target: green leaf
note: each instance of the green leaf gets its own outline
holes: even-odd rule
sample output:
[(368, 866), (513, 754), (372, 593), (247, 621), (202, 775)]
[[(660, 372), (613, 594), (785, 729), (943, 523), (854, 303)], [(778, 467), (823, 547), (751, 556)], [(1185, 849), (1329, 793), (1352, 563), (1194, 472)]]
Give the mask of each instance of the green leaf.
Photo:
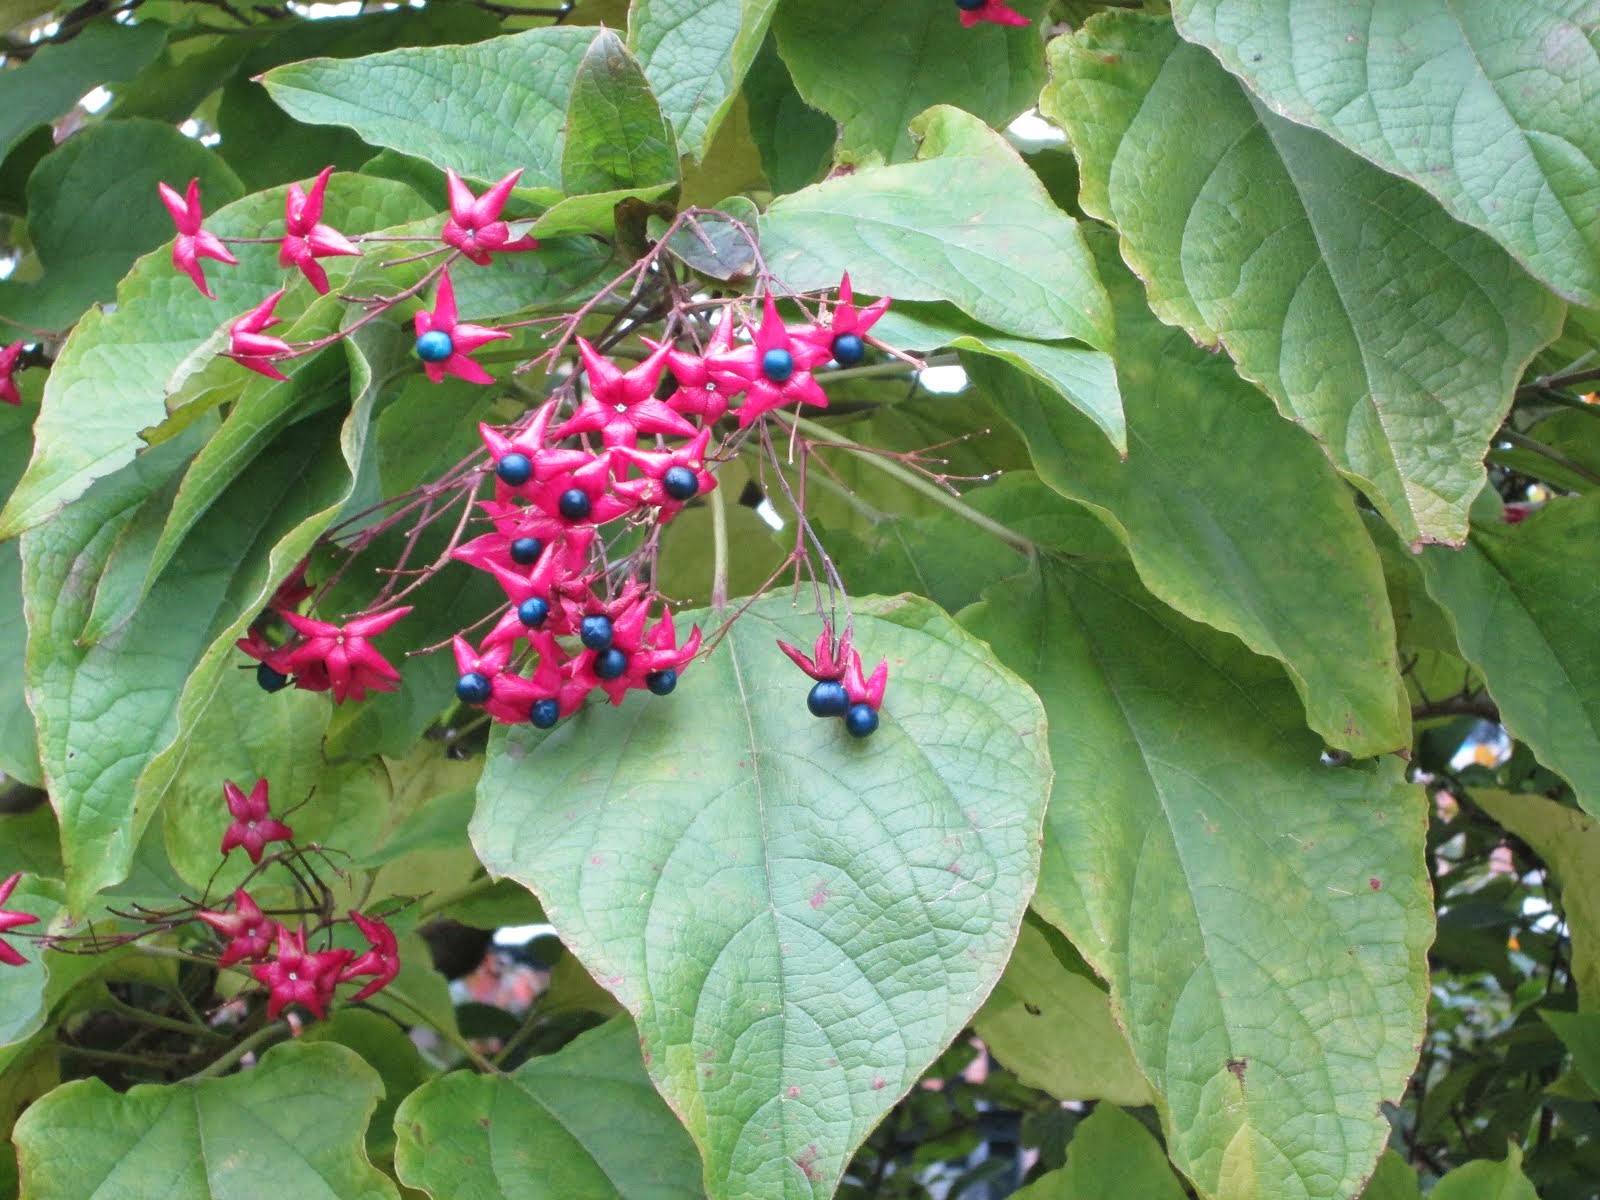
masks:
[(1381, 564), (1347, 488), (1303, 431), (1281, 418), (1267, 399), (1236, 376), (1227, 362), (1196, 348), (1182, 332), (1158, 323), (1143, 302), (1142, 290), (1101, 239), (1101, 269), (1115, 300), (1122, 391), (1128, 425), (1128, 456), (1121, 461), (1094, 426), (1043, 388), (983, 363), (968, 363), (972, 375), (1027, 438), (1040, 477), (1062, 494), (1088, 506), (1127, 546), (1146, 588), (1186, 616), (1232, 633), (1257, 652), (1282, 661), (1306, 705), (1308, 723), (1331, 744), (1364, 756), (1409, 745), (1411, 712), (1403, 689)]
[(1231, 637), (1190, 622), (1154, 601), (1127, 566), (1043, 559), (1034, 577), (995, 586), (963, 619), (1007, 663), (1026, 672), (1045, 703), (1056, 769), (1036, 910), (1064, 930), (1110, 987), (1113, 1010), (1157, 1096), (1170, 1155), (1204, 1196), (1239, 1200), (1333, 1200), (1356, 1193), (1389, 1134), (1379, 1101), (1400, 1096), (1416, 1060), (1427, 994), (1425, 962), (1434, 913), (1423, 859), (1425, 807), (1420, 789), (1405, 785), (1399, 762), (1333, 769), (1318, 761), (1323, 743), (1303, 728), (1299, 701), (1277, 663), (1248, 653)]
[(1378, 1161), (1376, 1169), (1361, 1196), (1361, 1200), (1422, 1200), (1416, 1173), (1408, 1166), (1403, 1158), (1392, 1149), (1386, 1149)]
[[(23, 683), (23, 668), (27, 631), (23, 616), (20, 549), (15, 540), (0, 544), (0, 768), (1, 773), (35, 787), (42, 784), (34, 719), (26, 704)], [(21, 475), (31, 449), (31, 427), (38, 414), (38, 390), (42, 383), (40, 372), (28, 371), (16, 376), (23, 398), (22, 405), (0, 407), (0, 493), (9, 493)]]
[(1071, 337), (1108, 351), (1113, 341), (1111, 308), (1078, 224), (1055, 206), (1037, 178), (1004, 139), (971, 116), (951, 108), (935, 108), (917, 118), (915, 128), (923, 140), (917, 162), (861, 170), (776, 199), (761, 222), (761, 237), (768, 266), (789, 286), (799, 290), (834, 288), (847, 270), (859, 291), (906, 300), (944, 300), (995, 330), (1045, 342)]
[(419, 1089), (404, 1101), (394, 1123), (400, 1140), (395, 1163), (402, 1182), (444, 1200), (680, 1200), (698, 1193), (701, 1163), (681, 1124), (654, 1091), (641, 1060), (637, 1031), (625, 1015), (581, 1036), (555, 1055), (533, 1059), (509, 1075), (490, 1077), (463, 1072), (452, 1073)]
[(1103, 1099), (1132, 1106), (1150, 1103), (1150, 1090), (1133, 1059), (1127, 1040), (1113, 1019), (1105, 991), (1058, 931), (1026, 920), (1004, 976), (973, 1021), (974, 1030), (998, 1060), (1027, 1086), (1040, 1088), (1063, 1100)]
[(774, 37), (769, 36), (759, 51), (744, 82), (750, 129), (768, 182), (776, 194), (795, 191), (815, 181), (831, 159), (838, 134), (836, 121), (808, 105), (796, 89), (788, 69), (778, 54)]
[(1600, 304), (1600, 113), (1600, 95), (1586, 85), (1600, 46), (1600, 28), (1589, 5), (1537, 3), (1508, 8), (1437, 0), (1413, 0), (1399, 7), (1369, 0), (1334, 7), (1312, 0), (1177, 0), (1172, 7), (1182, 35), (1207, 47), (1274, 111), (1328, 134), (1362, 157), (1427, 189), (1455, 218), (1489, 234), (1529, 270), (1567, 298), (1590, 307)]
[(1429, 1200), (1539, 1200), (1536, 1191), (1521, 1170), (1523, 1152), (1515, 1142), (1508, 1142), (1506, 1159), (1502, 1161), (1477, 1160), (1456, 1168), (1443, 1177), (1429, 1194)]
[(937, 104), (958, 107), (998, 130), (1036, 103), (1045, 77), (1039, 24), (1044, 0), (1014, 0), (1011, 6), (1036, 21), (1032, 27), (962, 27), (952, 5), (944, 3), (907, 4), (904, 0), (809, 0), (782, 5), (774, 24), (780, 50), (801, 96), (813, 107), (834, 116), (843, 128), (843, 150), (853, 156), (879, 155), (892, 162), (912, 158), (916, 141), (909, 128), (919, 113)]
[(41, 1027), (47, 1007), (46, 987), (51, 967), (67, 956), (44, 952), (38, 944), (21, 935), (47, 932), (60, 910), (59, 887), (25, 875), (6, 903), (7, 911), (28, 913), (38, 918), (38, 923), (20, 927), (20, 931), (7, 935), (7, 943), (26, 959), (20, 966), (7, 966), (0, 974), (0, 1047), (10, 1046), (27, 1038)]
[(543, 738), (523, 727), (496, 732), (470, 833), (485, 866), (531, 886), (561, 937), (637, 1018), (651, 1075), (702, 1151), (710, 1196), (813, 1197), (832, 1193), (855, 1147), (959, 1031), (1001, 974), (1031, 889), (1048, 768), (1041, 713), (1030, 691), (929, 603), (902, 597), (855, 602), (854, 641), (869, 658), (887, 657), (892, 674), (879, 731), (861, 742), (804, 711), (805, 681), (774, 646), (775, 637), (810, 646), (818, 624), (779, 598), (758, 602), (737, 621), (712, 657), (695, 665), (670, 701), (635, 696), (620, 709), (589, 708)]
[(27, 184), (30, 236), (44, 273), (36, 282), (0, 282), (0, 319), (10, 316), (35, 328), (68, 330), (93, 303), (112, 300), (119, 281), (139, 257), (172, 237), (172, 221), (158, 196), (157, 183), (163, 181), (182, 189), (192, 177), (200, 180), (203, 199), (211, 208), (237, 198), (242, 190), (237, 179), (218, 155), (169, 126), (141, 118), (103, 122), (76, 135), (48, 155), (32, 173)]
[[(899, 304), (892, 307), (873, 328), (874, 335), (901, 350), (932, 350), (945, 347), (985, 356), (1014, 368), (1074, 406), (1099, 427), (1122, 457), (1127, 455), (1127, 431), (1115, 362), (1110, 354), (1067, 342), (1042, 342), (1010, 337), (972, 322), (944, 306)], [(1009, 389), (1001, 386), (995, 394), (1004, 396)], [(1002, 373), (991, 373), (992, 380), (998, 380)]]
[(1124, 256), (1149, 288), (1151, 305), (1163, 320), (1183, 326), (1196, 340), (1225, 346), (1245, 376), (1260, 383), (1287, 416), (1308, 428), (1340, 470), (1358, 484), (1408, 543), (1463, 540), (1471, 501), (1483, 483), (1482, 458), (1526, 363), (1559, 329), (1563, 307), (1487, 237), (1459, 227), (1425, 192), (1368, 164), (1319, 133), (1288, 123), (1257, 102), (1203, 50), (1179, 41), (1168, 20), (1110, 12), (1052, 44), (1053, 83), (1042, 99), (1042, 111), (1067, 129), (1081, 160), (1085, 210), (1116, 225)]
[[(34, 127), (51, 122), (74, 107), (84, 95), (99, 85), (130, 80), (160, 53), (166, 41), (167, 29), (153, 22), (119, 24), (109, 20), (91, 22), (68, 41), (39, 46), (30, 59), (0, 74), (0, 159), (4, 158)], [(11, 28), (10, 24), (0, 22), (0, 30)]]
[(1558, 1012), (1548, 1009), (1540, 1009), (1539, 1015), (1559, 1038), (1571, 1054), (1574, 1067), (1591, 1089), (1600, 1092), (1600, 1012), (1570, 1013)]
[(258, 1200), (265, 1179), (277, 1191), (305, 1200), (397, 1200), (396, 1187), (367, 1162), (362, 1151), (362, 1132), (383, 1091), (378, 1075), (353, 1052), (339, 1046), (290, 1043), (273, 1047), (254, 1069), (231, 1077), (167, 1085), (141, 1085), (119, 1095), (99, 1080), (79, 1080), (60, 1087), (31, 1106), (18, 1123), (15, 1138), (31, 1200), (78, 1200), (91, 1195), (162, 1196), (166, 1200)]
[(579, 66), (596, 35), (587, 27), (547, 27), (499, 37), (471, 45), (400, 49), (348, 60), (316, 58), (275, 68), (262, 79), (275, 102), (297, 120), (312, 124), (348, 126), (371, 145), (392, 148), (478, 180), (491, 181), (523, 167), (519, 186), (525, 196), (542, 203), (553, 203), (562, 196), (561, 176), (569, 98)]
[(696, 160), (702, 157), (737, 95), (741, 83), (764, 40), (778, 0), (633, 0), (629, 21), (629, 46), (637, 55), (685, 154)]
[(299, 1035), (303, 1044), (334, 1043), (354, 1051), (381, 1076), (383, 1097), (369, 1119), (365, 1143), (368, 1154), (379, 1159), (392, 1158), (397, 1144), (393, 1118), (401, 1103), (436, 1076), (403, 1028), (390, 1019), (359, 1008), (340, 1008), (329, 1020), (316, 1022)]
[(574, 75), (568, 108), (561, 165), (562, 188), (570, 196), (676, 184), (679, 179), (677, 148), (672, 127), (666, 123), (642, 71), (617, 34), (602, 28), (587, 49)]
[(1048, 1174), (1015, 1194), (1015, 1200), (1120, 1200), (1136, 1197), (1140, 1200), (1182, 1200), (1184, 1192), (1156, 1139), (1135, 1119), (1110, 1104), (1101, 1104), (1076, 1128), (1069, 1143), (1067, 1166)]
[(1600, 876), (1600, 820), (1539, 796), (1475, 788), (1471, 798), (1499, 823), (1527, 843), (1543, 858), (1562, 884), (1563, 914), (1571, 936), (1571, 973), (1578, 990), (1580, 1011), (1600, 1013), (1600, 889), (1593, 885)]
[(1448, 612), (1464, 657), (1479, 670), (1509, 732), (1530, 746), (1543, 764), (1567, 779), (1585, 809), (1600, 814), (1600, 642), (1593, 625), (1594, 572), (1573, 547), (1600, 545), (1600, 495), (1552, 500), (1516, 526), (1489, 519), (1476, 524), (1465, 548), (1428, 548), (1420, 560), (1430, 595)]

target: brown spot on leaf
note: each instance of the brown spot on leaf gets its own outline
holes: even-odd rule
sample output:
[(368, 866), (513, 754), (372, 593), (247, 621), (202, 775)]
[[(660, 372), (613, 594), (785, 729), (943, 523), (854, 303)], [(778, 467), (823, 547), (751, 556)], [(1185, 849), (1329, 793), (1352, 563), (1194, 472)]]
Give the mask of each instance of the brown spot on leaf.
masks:
[(793, 1160), (808, 1180), (816, 1181), (822, 1177), (817, 1170), (815, 1164), (819, 1156), (818, 1148), (814, 1144), (809, 1146), (801, 1154), (796, 1156)]
[(1226, 1065), (1228, 1071), (1236, 1077), (1242, 1089), (1245, 1082), (1245, 1078), (1248, 1065), (1247, 1059), (1241, 1058), (1230, 1058)]
[(1037, 1016), (1041, 1015), (1042, 1011), (1040, 1007), (1030, 1002), (1024, 1002), (1024, 1008), (1027, 1013), (1032, 1016)]
[(1371, 877), (1368, 882), (1371, 890), (1376, 891), (1381, 890), (1382, 884), (1380, 879), (1376, 877)]

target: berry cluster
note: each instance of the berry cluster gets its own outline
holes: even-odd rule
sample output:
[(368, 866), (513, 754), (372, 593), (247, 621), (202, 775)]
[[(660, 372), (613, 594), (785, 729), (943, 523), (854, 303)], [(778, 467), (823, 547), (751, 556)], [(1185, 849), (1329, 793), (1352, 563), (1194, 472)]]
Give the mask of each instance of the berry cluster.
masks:
[(807, 698), (808, 709), (816, 718), (841, 717), (849, 733), (858, 738), (867, 737), (879, 727), (879, 712), (887, 683), (888, 661), (881, 660), (869, 679), (864, 676), (860, 655), (851, 644), (851, 636), (848, 630), (836, 640), (831, 624), (825, 620), (810, 657), (795, 647), (780, 641), (779, 648), (814, 681)]

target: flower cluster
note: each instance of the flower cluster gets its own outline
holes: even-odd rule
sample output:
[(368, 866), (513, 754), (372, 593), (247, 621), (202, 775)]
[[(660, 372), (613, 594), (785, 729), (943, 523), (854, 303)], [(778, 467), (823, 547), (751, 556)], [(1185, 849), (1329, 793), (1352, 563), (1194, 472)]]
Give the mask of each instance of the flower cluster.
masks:
[(888, 661), (882, 659), (869, 678), (865, 677), (859, 652), (851, 645), (851, 634), (847, 629), (836, 641), (831, 623), (825, 621), (810, 657), (795, 647), (780, 641), (779, 648), (815, 682), (806, 698), (809, 711), (816, 717), (842, 717), (849, 733), (858, 738), (867, 737), (879, 727), (879, 713), (888, 679)]

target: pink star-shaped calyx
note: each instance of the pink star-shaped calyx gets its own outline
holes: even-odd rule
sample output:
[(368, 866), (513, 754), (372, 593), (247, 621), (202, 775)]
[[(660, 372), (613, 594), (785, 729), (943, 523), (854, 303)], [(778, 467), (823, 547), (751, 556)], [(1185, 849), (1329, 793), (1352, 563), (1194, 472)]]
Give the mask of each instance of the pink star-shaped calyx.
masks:
[(537, 249), (540, 243), (527, 234), (512, 241), (509, 224), (501, 218), (501, 212), (522, 172), (521, 167), (503, 178), (480, 197), (475, 197), (454, 170), (447, 169), (447, 184), (451, 215), (447, 220), (441, 235), (444, 242), (458, 249), (470, 260), (480, 265), (489, 265), (493, 252), (513, 252)]
[(371, 976), (372, 980), (349, 999), (352, 1003), (363, 1001), (384, 988), (398, 976), (400, 965), (396, 936), (386, 922), (352, 911), (348, 914), (369, 942), (369, 949), (346, 964), (339, 973), (339, 982)]
[(863, 678), (862, 661), (857, 651), (851, 648), (842, 682), (851, 705), (865, 703), (875, 710), (881, 706), (887, 682), (889, 668), (887, 659), (880, 660), (870, 679)]
[(827, 396), (810, 372), (812, 368), (826, 361), (831, 352), (792, 335), (777, 311), (775, 298), (769, 291), (763, 299), (763, 318), (760, 326), (751, 331), (751, 343), (719, 357), (710, 364), (713, 376), (726, 380), (731, 376), (747, 383), (747, 393), (736, 414), (740, 428), (746, 427), (762, 414), (790, 403), (805, 403), (824, 408), (828, 406)]
[(962, 26), (969, 28), (984, 22), (1008, 26), (1025, 26), (1031, 23), (1030, 19), (997, 0), (985, 0), (980, 7), (973, 9), (963, 9), (959, 15)]
[(274, 359), (290, 356), (293, 352), (288, 342), (261, 332), (282, 321), (273, 315), (273, 309), (284, 294), (284, 289), (277, 289), (252, 310), (235, 320), (230, 326), (229, 347), (225, 355), (249, 369), (272, 379), (283, 380), (287, 378), (274, 364)]
[[(716, 488), (716, 478), (707, 468), (706, 456), (711, 430), (704, 426), (688, 443), (671, 451), (654, 452), (618, 447), (612, 451), (614, 464), (635, 467), (641, 474), (641, 478), (615, 482), (613, 491), (640, 504), (660, 507), (663, 521), (676, 514), (691, 499), (708, 494)], [(689, 492), (686, 485), (689, 476), (695, 481), (693, 491)], [(669, 481), (668, 474), (676, 469), (689, 475), (674, 474)]]
[(219, 851), (225, 856), (237, 847), (243, 847), (253, 864), (259, 864), (265, 845), (272, 842), (292, 840), (294, 832), (287, 825), (271, 817), (268, 796), (268, 780), (257, 780), (248, 796), (232, 781), (224, 782), (224, 795), (227, 807), (233, 819), (225, 831)]
[(807, 342), (829, 357), (835, 356), (835, 347), (839, 338), (849, 336), (864, 339), (872, 327), (890, 307), (891, 301), (888, 297), (879, 299), (863, 310), (856, 308), (850, 276), (845, 272), (838, 289), (838, 300), (826, 325), (815, 325), (795, 332), (796, 338)]
[[(467, 356), (490, 341), (509, 338), (508, 331), (459, 322), (450, 271), (446, 268), (442, 272), (435, 296), (434, 309), (418, 311), (414, 319), (419, 355), (423, 357), (425, 373), (431, 382), (440, 383), (447, 373), (474, 383), (491, 384), (494, 380), (481, 366)], [(446, 341), (437, 346), (427, 340), (428, 335), (443, 335)]]
[(279, 613), (304, 639), (281, 659), (296, 676), (304, 672), (324, 671), (336, 702), (364, 699), (368, 691), (392, 691), (401, 677), (368, 640), (382, 633), (412, 610), (407, 606), (385, 612), (360, 617), (341, 626), (288, 612)]
[(21, 396), (15, 379), (16, 365), (25, 347), (25, 342), (19, 340), (0, 350), (0, 401), (13, 405), (21, 405)]
[(260, 964), (252, 968), (252, 975), (268, 988), (268, 1020), (276, 1019), (284, 1008), (292, 1004), (305, 1008), (319, 1019), (325, 1018), (327, 1005), (332, 998), (342, 971), (354, 955), (347, 949), (332, 949), (308, 953), (305, 946), (306, 930), (302, 927), (294, 933), (280, 928), (277, 938), (277, 955), (272, 962)]
[(200, 292), (208, 298), (215, 298), (205, 279), (199, 259), (208, 258), (228, 264), (236, 264), (237, 260), (215, 235), (202, 228), (203, 214), (199, 194), (199, 183), (196, 177), (190, 181), (185, 195), (181, 195), (164, 183), (158, 183), (161, 199), (171, 215), (177, 230), (172, 255), (173, 264), (190, 277)]
[[(0, 934), (26, 925), (35, 923), (40, 919), (30, 913), (0, 910)], [(0, 964), (12, 966), (21, 966), (28, 960), (0, 937)], [(0, 884), (0, 905), (5, 905), (23, 875), (19, 872), (12, 875)]]
[[(635, 501), (613, 494), (610, 489), (612, 466), (609, 452), (593, 456), (582, 466), (553, 476), (528, 490), (528, 498), (534, 506), (549, 517), (561, 520), (566, 526), (601, 525), (632, 512), (637, 506)], [(582, 493), (587, 501), (587, 513), (563, 511), (563, 500), (575, 492)]]
[[(725, 414), (731, 401), (748, 389), (748, 381), (736, 372), (714, 372), (712, 368), (719, 358), (732, 352), (734, 323), (730, 317), (724, 316), (717, 326), (703, 355), (671, 348), (666, 365), (679, 386), (663, 401), (673, 410), (686, 416), (698, 416), (704, 426), (713, 424)], [(662, 344), (646, 338), (645, 343), (653, 349), (660, 349)]]
[(828, 680), (837, 681), (844, 678), (852, 652), (851, 635), (848, 629), (836, 642), (831, 622), (824, 620), (821, 631), (816, 639), (812, 656), (807, 656), (797, 648), (781, 640), (777, 643), (780, 649), (811, 678), (820, 681)]
[(267, 917), (246, 891), (241, 888), (234, 892), (234, 911), (230, 913), (202, 910), (195, 915), (227, 941), (218, 965), (225, 968), (241, 961), (259, 961), (266, 958), (279, 929), (278, 923)]
[(671, 350), (659, 346), (640, 364), (624, 374), (581, 337), (576, 340), (591, 392), (575, 414), (554, 432), (557, 439), (584, 432), (599, 433), (606, 447), (634, 447), (640, 434), (667, 434), (690, 437), (696, 430), (685, 418), (653, 395)]
[(360, 250), (341, 233), (321, 222), (325, 188), (334, 168), (331, 164), (320, 172), (307, 192), (296, 182), (289, 186), (286, 198), (286, 225), (278, 256), (280, 266), (298, 268), (319, 294), (327, 294), (329, 287), (326, 272), (316, 260), (323, 257), (338, 256), (359, 256)]

